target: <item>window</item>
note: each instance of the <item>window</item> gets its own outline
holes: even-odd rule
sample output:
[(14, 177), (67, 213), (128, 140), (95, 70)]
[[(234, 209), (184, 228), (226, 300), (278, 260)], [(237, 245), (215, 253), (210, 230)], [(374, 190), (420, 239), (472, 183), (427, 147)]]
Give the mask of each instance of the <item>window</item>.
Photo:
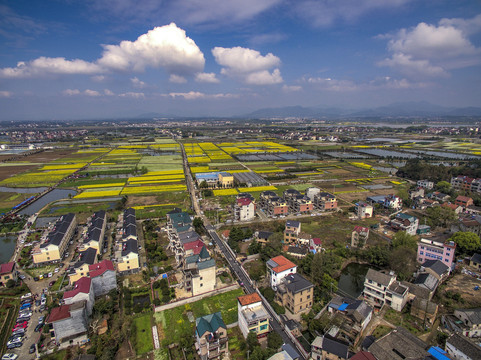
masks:
[(420, 255), (424, 255), (424, 252), (422, 251), (420, 251)]
[(266, 330), (268, 327), (267, 323), (266, 325), (261, 325), (259, 329), (261, 331)]
[(201, 282), (200, 287), (203, 287), (203, 284)]
[(200, 277), (200, 280), (203, 280), (203, 277)]
[(310, 299), (310, 295), (309, 296), (308, 294), (307, 299)]

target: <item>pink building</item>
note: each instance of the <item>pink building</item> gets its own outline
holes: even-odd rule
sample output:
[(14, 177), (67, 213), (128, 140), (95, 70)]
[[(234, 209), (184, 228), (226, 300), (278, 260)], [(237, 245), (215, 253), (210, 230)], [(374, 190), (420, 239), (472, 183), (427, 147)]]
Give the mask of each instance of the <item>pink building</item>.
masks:
[(422, 239), (419, 243), (418, 241), (417, 260), (419, 263), (423, 263), (427, 260), (439, 260), (452, 269), (453, 265), (456, 246), (456, 243), (451, 241), (444, 243), (426, 239)]

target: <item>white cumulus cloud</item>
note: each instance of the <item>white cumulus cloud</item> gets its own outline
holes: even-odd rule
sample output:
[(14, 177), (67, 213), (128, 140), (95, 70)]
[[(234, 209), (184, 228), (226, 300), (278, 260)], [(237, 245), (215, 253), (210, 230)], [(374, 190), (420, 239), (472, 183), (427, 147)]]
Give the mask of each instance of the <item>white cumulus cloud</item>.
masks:
[(422, 22), (412, 28), (399, 30), (396, 34), (381, 35), (389, 40), (387, 46), (390, 56), (379, 62), (378, 65), (390, 67), (410, 77), (444, 77), (449, 76), (449, 70), (481, 64), (481, 49), (474, 47), (467, 34), (473, 34), (481, 31), (481, 16), (479, 15), (471, 19), (441, 19), (437, 25), (429, 24)]
[(191, 91), (189, 92), (172, 92), (167, 94), (163, 94), (160, 96), (168, 96), (175, 99), (176, 98), (183, 98), (187, 100), (208, 99), (213, 99), (232, 98), (236, 98), (239, 96), (235, 94), (224, 93), (212, 94), (206, 94), (201, 92), (195, 91)]
[(211, 83), (217, 83), (221, 82), (216, 78), (216, 74), (214, 73), (197, 73), (195, 76), (195, 80), (196, 82)]
[(80, 94), (80, 90), (76, 89), (67, 89), (63, 91), (63, 94), (69, 96), (79, 95)]
[(258, 51), (252, 49), (240, 47), (227, 48), (219, 47), (214, 47), (212, 52), (217, 63), (222, 66), (221, 74), (237, 78), (248, 84), (259, 85), (265, 85), (281, 83), (283, 80), (280, 74), (280, 70), (276, 68), (271, 72), (271, 68), (279, 66), (281, 62), (279, 58), (271, 53), (263, 55)]
[(302, 86), (296, 85), (283, 85), (282, 88), (283, 91), (286, 92), (297, 92), (302, 90)]
[(115, 95), (112, 91), (108, 89), (104, 89), (104, 94), (107, 96), (113, 96)]
[(146, 83), (140, 80), (136, 77), (132, 78), (130, 80), (133, 86), (137, 88), (144, 88), (146, 85)]
[(120, 97), (127, 97), (136, 99), (140, 99), (145, 97), (145, 94), (141, 92), (127, 92), (125, 93), (119, 94)]
[(97, 97), (102, 95), (97, 91), (88, 89), (87, 89), (84, 92), (84, 93), (86, 96)]
[(169, 82), (174, 83), (182, 84), (187, 82), (187, 79), (184, 77), (179, 75), (173, 74), (171, 74), (169, 78)]
[(99, 64), (107, 68), (123, 71), (143, 71), (146, 67), (163, 68), (170, 73), (179, 74), (192, 74), (202, 70), (205, 63), (204, 55), (192, 39), (186, 36), (185, 31), (173, 23), (165, 26), (155, 28), (142, 35), (135, 41), (123, 41), (118, 45), (104, 45), (104, 51), (102, 56), (98, 61)]
[(13, 94), (12, 92), (8, 91), (0, 91), (0, 98), (8, 98), (12, 96)]

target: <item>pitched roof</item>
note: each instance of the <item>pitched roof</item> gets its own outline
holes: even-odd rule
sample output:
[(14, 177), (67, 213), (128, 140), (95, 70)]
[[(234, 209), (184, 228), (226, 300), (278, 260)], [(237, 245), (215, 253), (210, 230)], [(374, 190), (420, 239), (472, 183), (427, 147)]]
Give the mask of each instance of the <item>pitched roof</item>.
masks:
[(455, 316), (460, 313), (463, 313), (464, 315), (468, 320), (471, 324), (480, 325), (481, 323), (481, 308), (475, 308), (471, 309), (456, 309), (455, 312)]
[(137, 240), (133, 239), (128, 239), (130, 240), (125, 241), (122, 246), (121, 256), (125, 256), (132, 252), (138, 254), (138, 244)]
[(333, 354), (341, 358), (347, 359), (348, 357), (349, 350), (347, 345), (338, 341), (335, 339), (325, 335), (322, 339), (322, 349), (331, 354)]
[(196, 331), (199, 336), (201, 336), (206, 332), (214, 333), (220, 328), (226, 329), (227, 328), (223, 320), (220, 311), (215, 313), (211, 314), (200, 317), (196, 319)]
[(269, 267), (271, 267), (274, 272), (279, 273), (292, 268), (296, 267), (296, 264), (295, 264), (286, 258), (284, 256), (280, 255), (269, 260), (268, 263)]
[(203, 242), (200, 240), (198, 239), (191, 242), (183, 244), (184, 249), (185, 251), (190, 250), (192, 250), (194, 254), (199, 254), (204, 246), (205, 246)]
[(7, 274), (12, 272), (14, 268), (15, 264), (15, 262), (9, 262), (0, 265), (0, 274)]
[(215, 259), (208, 259), (210, 260), (202, 261), (198, 262), (197, 267), (200, 271), (201, 270), (213, 267), (217, 264), (215, 264)]
[(209, 259), (210, 257), (210, 255), (208, 251), (205, 246), (203, 247), (202, 247), (199, 253), (199, 258), (202, 259)]
[(237, 201), (237, 205), (240, 206), (247, 206), (251, 204), (252, 202), (252, 200), (248, 198), (238, 198)]
[(300, 222), (292, 220), (288, 220), (286, 223), (286, 227), (292, 227), (299, 228), (300, 226)]
[(438, 284), (438, 280), (432, 275), (428, 273), (422, 273), (417, 276), (417, 277), (413, 282), (414, 284), (426, 287), (427, 288), (432, 291), (436, 289)]
[(357, 353), (352, 357), (351, 356), (350, 360), (376, 360), (376, 358), (370, 352), (366, 351), (361, 351)]
[(471, 258), (470, 260), (475, 263), (478, 264), (480, 264), (481, 262), (481, 254), (477, 253), (475, 253)]
[[(427, 260), (421, 265), (426, 269), (430, 269), (432, 270), (440, 276), (449, 271), (450, 268), (440, 260)], [(481, 261), (481, 257), (480, 255), (480, 259)]]
[(253, 294), (249, 294), (238, 297), (238, 302), (243, 306), (249, 305), (255, 303), (260, 302), (262, 301), (258, 293), (251, 293)]
[(71, 317), (70, 316), (70, 306), (68, 305), (61, 305), (60, 307), (56, 307), (52, 309), (47, 319), (46, 323), (51, 323)]
[(360, 226), (355, 226), (353, 230), (354, 231), (359, 232), (357, 233), (365, 232), (369, 232), (369, 228)]
[(89, 276), (92, 278), (99, 276), (103, 274), (108, 270), (115, 271), (113, 264), (110, 260), (103, 260), (102, 262), (95, 264), (89, 265)]
[(308, 249), (303, 247), (293, 246), (288, 246), (287, 251), (288, 253), (301, 255), (305, 255), (308, 253)]
[(268, 239), (273, 233), (269, 231), (258, 231), (258, 233), (257, 237), (260, 239)]
[(284, 278), (284, 282), (287, 288), (290, 292), (295, 294), (299, 292), (310, 288), (314, 286), (311, 282), (306, 279), (299, 274), (297, 273), (293, 273), (295, 274), (290, 274)]
[(314, 244), (319, 246), (322, 245), (322, 242), (320, 238), (313, 238), (312, 240)]
[(74, 266), (75, 268), (79, 268), (85, 264), (89, 264), (90, 265), (94, 264), (96, 260), (97, 250), (97, 249), (90, 247), (89, 248), (79, 253), (79, 259)]
[(87, 277), (81, 277), (80, 279), (76, 281), (73, 290), (67, 291), (64, 293), (63, 298), (64, 300), (75, 296), (80, 293), (87, 293), (87, 295), (90, 291), (91, 285), (91, 278)]
[(481, 359), (481, 347), (478, 346), (473, 342), (469, 339), (465, 337), (455, 333), (445, 341), (452, 345), (461, 352), (467, 356), (472, 359)]
[(387, 287), (390, 283), (392, 278), (391, 276), (375, 270), (370, 268), (367, 273), (365, 277), (370, 280), (374, 281), (381, 284)]
[(410, 359), (422, 359), (429, 354), (427, 352), (428, 345), (404, 328), (402, 327), (397, 328), (378, 340), (369, 347), (369, 351), (379, 360), (400, 360), (409, 358)]
[(460, 201), (464, 202), (473, 201), (473, 199), (469, 197), (460, 195), (456, 198), (456, 201)]

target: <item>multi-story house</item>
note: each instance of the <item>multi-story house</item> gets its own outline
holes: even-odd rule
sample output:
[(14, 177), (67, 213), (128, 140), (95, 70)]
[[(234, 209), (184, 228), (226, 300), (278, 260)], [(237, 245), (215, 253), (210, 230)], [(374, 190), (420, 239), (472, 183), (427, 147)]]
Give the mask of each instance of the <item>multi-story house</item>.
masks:
[(455, 200), (455, 205), (461, 206), (464, 209), (474, 204), (474, 202), (472, 198), (471, 197), (463, 196), (459, 195)]
[(267, 336), (270, 330), (270, 317), (263, 305), (260, 297), (257, 292), (250, 294), (238, 297), (238, 325), (245, 339), (251, 331), (253, 332), (260, 338)]
[(137, 240), (137, 235), (136, 218), (135, 209), (131, 208), (129, 208), (124, 211), (123, 219), (122, 236), (122, 241), (126, 241), (130, 239)]
[(259, 199), (259, 207), (264, 210), (265, 213), (269, 216), (278, 216), (287, 215), (289, 211), (288, 203), (282, 198), (278, 196), (275, 192), (271, 191), (265, 191), (260, 194)]
[(418, 180), (417, 182), (417, 186), (422, 188), (430, 190), (431, 189), (434, 187), (434, 182), (427, 180)]
[(310, 187), (305, 190), (305, 195), (314, 203), (315, 196), (319, 194), (321, 191), (319, 188), (315, 187)]
[(360, 226), (355, 226), (351, 235), (351, 246), (354, 247), (358, 247), (362, 248), (366, 245), (369, 235), (369, 228)]
[(457, 244), (451, 241), (444, 243), (432, 240), (426, 239), (421, 239), (418, 243), (417, 256), (417, 260), (419, 263), (423, 263), (427, 260), (439, 260), (452, 269), (453, 267), (456, 245)]
[(89, 266), (89, 277), (91, 278), (93, 291), (95, 296), (100, 296), (104, 295), (108, 293), (112, 290), (117, 288), (117, 284), (116, 273), (114, 266), (112, 262), (108, 260), (104, 260), (99, 263), (94, 264)]
[(271, 288), (275, 290), (277, 289), (277, 285), (280, 284), (283, 279), (290, 274), (297, 273), (297, 266), (292, 262), (281, 255), (268, 260), (266, 264), (267, 268), (267, 274)]
[(106, 224), (106, 213), (103, 209), (99, 211), (94, 213), (87, 223), (88, 228), (81, 238), (83, 238), (81, 248), (81, 250), (90, 248), (94, 248), (100, 253), (102, 248), (105, 234)]
[(249, 221), (254, 219), (255, 217), (256, 209), (255, 202), (249, 198), (245, 197), (247, 198), (237, 198), (234, 207), (234, 217), (236, 221)]
[(216, 286), (216, 267), (215, 260), (211, 258), (206, 247), (203, 247), (198, 255), (193, 255), (185, 258), (182, 271), (183, 273), (183, 286), (185, 290), (191, 292), (193, 296), (203, 293), (215, 290)]
[(88, 342), (87, 331), (88, 333), (88, 327), (86, 307), (86, 300), (71, 304), (53, 308), (47, 318), (46, 324), (52, 324), (53, 332), (51, 331), (52, 336), (60, 346), (61, 348), (73, 345), (73, 344), (78, 345)]
[(10, 280), (16, 281), (18, 276), (18, 272), (19, 271), (15, 270), (16, 264), (15, 262), (8, 262), (10, 263), (1, 264), (0, 267), (0, 286), (5, 286), (9, 279)]
[(472, 309), (456, 309), (454, 312), (454, 316), (462, 322), (463, 328), (461, 332), (465, 336), (472, 338), (481, 338), (481, 308), (474, 308)]
[(61, 260), (67, 248), (69, 243), (75, 232), (77, 225), (77, 220), (75, 214), (70, 213), (60, 217), (50, 230), (48, 234), (42, 240), (41, 244), (36, 246), (33, 251), (33, 260), (34, 264), (38, 264), (50, 262), (57, 262)]
[(373, 216), (373, 206), (365, 202), (360, 202), (355, 204), (355, 208), (356, 214), (359, 219), (370, 218)]
[(88, 317), (92, 312), (93, 307), (95, 300), (95, 296), (94, 292), (92, 288), (92, 280), (88, 277), (81, 277), (75, 284), (72, 290), (64, 292), (63, 299), (64, 304), (69, 305), (77, 302), (86, 301), (86, 310)]
[(298, 191), (293, 189), (289, 189), (284, 191), (284, 198), (287, 202), (289, 207), (289, 211), (292, 213), (307, 213), (313, 210), (313, 204), (311, 200), (307, 196), (303, 195)]
[(461, 335), (456, 333), (450, 336), (446, 341), (446, 351), (449, 356), (454, 359), (459, 360), (476, 360), (481, 359), (481, 347), (474, 342), (470, 339)]
[(139, 256), (138, 251), (138, 244), (137, 240), (133, 239), (129, 239), (121, 244), (120, 257), (118, 260), (117, 267), (118, 271), (122, 273), (131, 273), (136, 272), (140, 270)]
[(456, 190), (471, 191), (471, 185), (476, 179), (466, 176), (459, 175), (459, 176), (451, 178), (451, 186)]
[(369, 269), (365, 277), (363, 295), (365, 300), (371, 303), (376, 307), (381, 309), (386, 304), (397, 311), (402, 311), (402, 310), (408, 299), (408, 288), (397, 281), (394, 273), (387, 274), (371, 269)]
[(384, 205), (384, 207), (387, 208), (398, 210), (402, 209), (402, 199), (399, 197), (392, 194), (385, 196)]
[(277, 285), (276, 300), (289, 310), (293, 314), (309, 311), (312, 307), (313, 301), (313, 291), (314, 285), (309, 281), (297, 273), (286, 275), (281, 283)]
[(220, 311), (212, 314), (200, 317), (196, 319), (196, 330), (195, 332), (198, 351), (201, 360), (217, 359), (228, 351), (228, 345), (227, 328), (223, 320)]
[(311, 359), (318, 360), (347, 360), (349, 357), (349, 346), (343, 342), (342, 342), (328, 335), (321, 336), (317, 336), (311, 345)]
[(296, 243), (297, 240), (301, 230), (301, 223), (297, 221), (292, 220), (288, 220), (286, 223), (284, 233), (284, 243), (293, 244), (291, 243)]
[(415, 235), (419, 225), (419, 221), (418, 218), (413, 216), (406, 213), (398, 213), (395, 217), (390, 223), (391, 228), (396, 231), (404, 231), (410, 235)]
[(317, 194), (314, 197), (313, 204), (314, 202), (314, 207), (322, 211), (329, 211), (336, 210), (338, 205), (337, 198), (333, 195), (329, 193), (325, 192), (321, 192)]
[(219, 186), (225, 188), (229, 188), (233, 187), (234, 183), (234, 179), (233, 175), (227, 172), (219, 172), (218, 175)]
[(71, 285), (73, 284), (82, 277), (87, 276), (89, 271), (89, 266), (95, 264), (97, 261), (97, 249), (93, 248), (89, 248), (79, 253), (79, 258), (75, 264), (69, 268), (68, 273), (69, 277), (69, 281)]

